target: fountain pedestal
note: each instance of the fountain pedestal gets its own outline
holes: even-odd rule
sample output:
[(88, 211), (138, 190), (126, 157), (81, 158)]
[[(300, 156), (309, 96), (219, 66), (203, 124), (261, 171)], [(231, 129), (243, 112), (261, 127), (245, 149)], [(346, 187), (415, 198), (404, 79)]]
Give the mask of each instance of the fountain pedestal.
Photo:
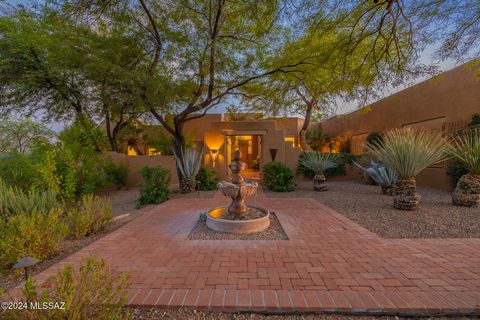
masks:
[(248, 233), (259, 232), (267, 228), (270, 224), (269, 211), (263, 208), (248, 206), (245, 203), (245, 198), (254, 195), (258, 187), (257, 183), (253, 181), (245, 181), (240, 172), (246, 169), (246, 164), (240, 161), (241, 154), (238, 149), (234, 154), (233, 162), (229, 166), (232, 172), (232, 177), (231, 182), (223, 181), (218, 183), (218, 186), (225, 196), (231, 197), (232, 202), (228, 208), (222, 207), (211, 210), (206, 214), (206, 223), (209, 228), (219, 232), (240, 233)]

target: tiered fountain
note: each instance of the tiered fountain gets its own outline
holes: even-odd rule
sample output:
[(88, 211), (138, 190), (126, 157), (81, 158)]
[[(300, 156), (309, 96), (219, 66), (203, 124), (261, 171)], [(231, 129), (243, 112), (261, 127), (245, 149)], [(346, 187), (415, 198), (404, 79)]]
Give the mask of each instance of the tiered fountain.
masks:
[(241, 172), (246, 169), (246, 164), (240, 161), (241, 155), (241, 151), (237, 150), (234, 153), (233, 161), (229, 166), (232, 172), (232, 177), (231, 182), (223, 181), (218, 183), (218, 188), (222, 191), (224, 195), (232, 198), (232, 202), (229, 207), (220, 207), (209, 211), (206, 215), (206, 223), (209, 228), (218, 232), (241, 233), (250, 233), (259, 232), (267, 228), (270, 224), (269, 211), (265, 209), (246, 205), (245, 198), (254, 195), (257, 190), (258, 184), (253, 181), (247, 181), (242, 177)]

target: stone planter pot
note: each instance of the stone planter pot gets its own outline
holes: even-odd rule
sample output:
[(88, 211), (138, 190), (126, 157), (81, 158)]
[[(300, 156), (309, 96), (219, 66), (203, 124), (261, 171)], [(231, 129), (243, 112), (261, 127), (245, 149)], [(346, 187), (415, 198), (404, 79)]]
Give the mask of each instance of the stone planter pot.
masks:
[(394, 208), (401, 210), (415, 210), (418, 206), (419, 202), (421, 198), (416, 192), (416, 183), (415, 179), (405, 179), (403, 180), (399, 179), (396, 184), (394, 190), (394, 205), (393, 203)]
[(452, 204), (457, 206), (472, 207), (476, 207), (480, 206), (480, 175), (465, 174), (460, 178), (454, 191), (452, 195)]
[(321, 175), (315, 175), (313, 179), (313, 190), (316, 191), (327, 191), (326, 180), (325, 176), (323, 174)]

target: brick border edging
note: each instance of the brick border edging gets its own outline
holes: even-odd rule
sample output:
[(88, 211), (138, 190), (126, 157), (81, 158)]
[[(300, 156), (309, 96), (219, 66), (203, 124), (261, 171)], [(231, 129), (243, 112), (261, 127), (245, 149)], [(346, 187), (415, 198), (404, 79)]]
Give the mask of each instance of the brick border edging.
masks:
[(376, 291), (366, 292), (344, 291), (291, 290), (227, 289), (161, 289), (140, 288), (129, 290), (128, 305), (133, 306), (168, 308), (190, 308), (201, 310), (223, 312), (237, 312), (277, 314), (313, 313), (362, 315), (421, 316), (476, 316), (480, 315), (480, 298), (476, 293), (458, 292), (457, 294), (449, 292), (438, 292)]

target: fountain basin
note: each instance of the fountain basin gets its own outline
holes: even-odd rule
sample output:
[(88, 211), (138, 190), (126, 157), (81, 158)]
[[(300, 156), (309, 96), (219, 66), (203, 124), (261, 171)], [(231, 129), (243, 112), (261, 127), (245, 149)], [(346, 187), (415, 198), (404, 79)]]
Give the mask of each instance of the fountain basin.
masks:
[(241, 215), (234, 215), (228, 212), (228, 208), (225, 207), (221, 207), (211, 210), (205, 215), (206, 219), (206, 223), (209, 228), (218, 232), (237, 233), (253, 233), (262, 231), (269, 227), (270, 223), (270, 215), (269, 211), (263, 208), (248, 206), (247, 214)]

